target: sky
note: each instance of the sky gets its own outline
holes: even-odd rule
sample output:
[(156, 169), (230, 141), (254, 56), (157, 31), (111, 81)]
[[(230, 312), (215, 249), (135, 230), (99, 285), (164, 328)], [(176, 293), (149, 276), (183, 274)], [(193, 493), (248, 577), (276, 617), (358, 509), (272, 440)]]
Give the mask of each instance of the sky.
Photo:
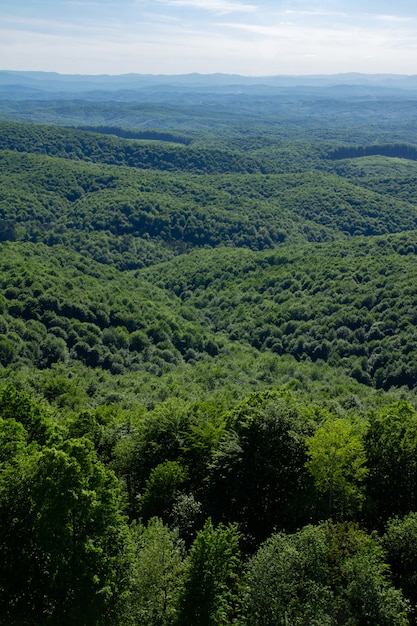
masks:
[(121, 74), (130, 73), (149, 74), (224, 73), (251, 76), (327, 74), (350, 72), (417, 74), (417, 0), (274, 0), (1, 0), (0, 25), (0, 69), (51, 71), (67, 74)]

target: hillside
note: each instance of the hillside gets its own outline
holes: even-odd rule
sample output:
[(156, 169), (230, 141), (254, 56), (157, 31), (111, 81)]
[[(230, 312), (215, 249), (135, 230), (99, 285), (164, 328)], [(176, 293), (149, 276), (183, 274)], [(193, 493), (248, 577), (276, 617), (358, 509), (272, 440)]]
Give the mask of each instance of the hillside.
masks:
[(353, 175), (355, 163), (383, 157), (363, 157), (334, 162), (323, 157), (325, 146), (315, 145), (306, 161), (308, 146), (271, 146), (260, 155), (258, 148), (251, 152), (218, 150), (211, 147), (176, 146), (159, 141), (131, 140), (105, 136), (88, 132), (31, 125), (3, 124), (0, 155), (3, 174), (1, 184), (0, 217), (3, 221), (2, 239), (40, 241), (49, 245), (62, 244), (98, 261), (115, 265), (121, 269), (132, 269), (155, 263), (195, 247), (229, 245), (260, 250), (286, 243), (292, 244), (313, 241), (328, 241), (352, 235), (378, 235), (417, 229), (417, 210), (413, 193), (414, 176), (417, 166), (410, 160), (386, 157), (387, 162), (406, 169), (406, 175), (398, 173), (396, 187), (392, 185), (383, 170), (379, 176), (374, 173), (370, 181), (361, 173)]
[(164, 265), (149, 269), (144, 275), (155, 284), (181, 298), (186, 304), (204, 312), (209, 328), (218, 333), (226, 333), (233, 341), (246, 342), (260, 350), (292, 355), (301, 360), (324, 361), (344, 369), (361, 382), (387, 388), (406, 385), (413, 389), (417, 381), (416, 358), (416, 298), (410, 286), (415, 280), (416, 232), (410, 234), (339, 242), (335, 244), (299, 246), (278, 252), (259, 254), (235, 252), (222, 250), (190, 255)]

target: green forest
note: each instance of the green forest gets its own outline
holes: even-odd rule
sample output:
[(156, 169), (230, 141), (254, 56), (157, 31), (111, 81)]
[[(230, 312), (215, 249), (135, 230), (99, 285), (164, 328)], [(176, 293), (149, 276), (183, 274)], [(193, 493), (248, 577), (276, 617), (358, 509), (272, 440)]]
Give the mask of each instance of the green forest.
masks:
[(1, 626), (417, 626), (417, 112), (415, 94), (332, 91), (199, 90), (183, 86), (159, 93), (88, 94), (48, 93), (36, 99), (2, 88), (0, 112), (0, 622)]

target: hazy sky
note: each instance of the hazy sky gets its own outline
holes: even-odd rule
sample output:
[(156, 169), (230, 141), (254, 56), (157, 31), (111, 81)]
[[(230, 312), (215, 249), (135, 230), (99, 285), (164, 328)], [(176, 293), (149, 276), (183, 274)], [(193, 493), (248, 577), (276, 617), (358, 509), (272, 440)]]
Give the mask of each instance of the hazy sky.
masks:
[(0, 18), (0, 69), (57, 71), (63, 73), (98, 74), (146, 73), (161, 74), (222, 72), (250, 75), (304, 74), (351, 72), (417, 74), (417, 0), (294, 0), (91, 0), (2, 0)]

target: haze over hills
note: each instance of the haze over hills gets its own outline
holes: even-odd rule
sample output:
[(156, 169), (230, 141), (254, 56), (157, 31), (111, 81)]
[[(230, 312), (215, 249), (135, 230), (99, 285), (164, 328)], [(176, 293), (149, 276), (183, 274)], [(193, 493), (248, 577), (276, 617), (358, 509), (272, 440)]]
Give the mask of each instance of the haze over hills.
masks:
[(87, 95), (96, 92), (146, 91), (150, 92), (163, 89), (222, 93), (223, 92), (238, 92), (278, 94), (302, 90), (316, 93), (320, 90), (325, 93), (329, 90), (334, 92), (335, 88), (348, 87), (350, 93), (388, 94), (395, 90), (399, 92), (417, 92), (417, 75), (375, 74), (350, 73), (330, 75), (314, 75), (294, 76), (288, 75), (266, 76), (245, 76), (229, 74), (204, 74), (164, 75), (138, 74), (112, 75), (69, 75), (47, 72), (0, 70), (0, 86), (3, 97), (22, 94), (32, 98), (37, 95), (57, 93), (66, 98), (70, 93)]

